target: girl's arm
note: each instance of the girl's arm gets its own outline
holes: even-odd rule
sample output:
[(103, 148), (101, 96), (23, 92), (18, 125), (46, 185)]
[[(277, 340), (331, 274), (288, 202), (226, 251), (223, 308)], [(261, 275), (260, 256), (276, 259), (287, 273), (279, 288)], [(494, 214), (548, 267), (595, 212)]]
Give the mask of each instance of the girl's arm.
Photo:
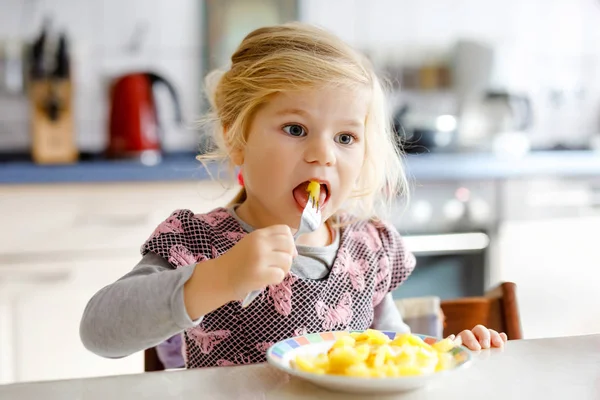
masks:
[(174, 335), (201, 322), (202, 316), (193, 322), (186, 310), (183, 291), (184, 285), (191, 277), (195, 269), (195, 264), (175, 269), (163, 258), (153, 253), (147, 253), (133, 270), (114, 283), (105, 287), (95, 294), (88, 303), (83, 314), (80, 326), (80, 337), (85, 347), (97, 355), (110, 358), (123, 357), (156, 345)]
[(371, 328), (379, 330), (400, 332), (403, 333), (409, 333), (411, 328), (404, 322), (400, 313), (395, 304), (391, 293), (388, 293), (380, 303), (374, 308), (374, 319)]

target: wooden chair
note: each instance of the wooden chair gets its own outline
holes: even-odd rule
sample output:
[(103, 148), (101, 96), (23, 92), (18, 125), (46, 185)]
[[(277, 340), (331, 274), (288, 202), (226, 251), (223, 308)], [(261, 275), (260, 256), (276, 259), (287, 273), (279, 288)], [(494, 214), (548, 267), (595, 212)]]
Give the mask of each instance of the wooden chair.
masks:
[(144, 354), (144, 371), (146, 372), (161, 371), (165, 369), (162, 363), (159, 358), (155, 347), (145, 349)]
[(484, 325), (499, 332), (505, 332), (510, 340), (522, 339), (522, 331), (518, 308), (516, 292), (516, 284), (511, 282), (503, 282), (493, 289), (489, 291), (482, 297), (472, 297), (460, 298), (452, 300), (445, 300), (441, 302), (441, 308), (444, 314), (444, 337), (453, 334), (457, 334), (466, 329), (470, 329), (479, 324)]

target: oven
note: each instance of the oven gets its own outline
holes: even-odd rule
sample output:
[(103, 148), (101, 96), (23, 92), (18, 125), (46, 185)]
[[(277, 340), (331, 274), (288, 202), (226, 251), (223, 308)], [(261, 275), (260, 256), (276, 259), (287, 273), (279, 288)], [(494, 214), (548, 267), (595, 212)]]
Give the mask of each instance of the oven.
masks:
[(422, 182), (413, 191), (409, 205), (399, 202), (394, 209), (392, 221), (404, 239), (406, 246), (416, 256), (417, 266), (411, 275), (393, 294), (395, 299), (428, 296), (436, 296), (443, 300), (471, 296), (480, 296), (484, 294), (490, 274), (490, 253), (497, 229), (496, 186), (493, 181), (471, 181), (465, 182)]

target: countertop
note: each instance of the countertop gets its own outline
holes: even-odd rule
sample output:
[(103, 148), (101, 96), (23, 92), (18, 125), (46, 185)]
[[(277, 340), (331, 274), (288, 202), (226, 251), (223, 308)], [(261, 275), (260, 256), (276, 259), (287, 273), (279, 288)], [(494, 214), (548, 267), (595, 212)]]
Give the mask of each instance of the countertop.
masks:
[[(552, 400), (574, 399), (583, 400), (600, 398), (600, 334), (594, 335), (561, 338), (509, 341), (503, 349), (484, 350), (477, 354), (473, 364), (468, 368), (446, 376), (427, 388), (384, 398), (410, 400), (441, 399), (450, 400), (454, 399), (499, 400), (538, 399)], [(326, 399), (376, 398), (372, 396), (356, 396), (326, 391), (274, 369), (265, 363), (260, 365), (146, 373), (133, 375), (35, 383), (25, 383), (0, 386), (0, 399), (42, 399), (46, 400), (71, 399), (101, 400), (108, 399), (242, 399), (246, 400), (271, 399)]]
[[(523, 157), (517, 158), (496, 157), (490, 154), (470, 154), (466, 153), (444, 154), (439, 153), (408, 155), (405, 160), (407, 173), (410, 179), (418, 181), (435, 180), (483, 180), (549, 176), (600, 177), (600, 152), (584, 151), (547, 151), (545, 152), (533, 152)], [(0, 163), (0, 184), (72, 183), (83, 182), (165, 181), (210, 179), (211, 174), (215, 176), (226, 169), (212, 162), (207, 169), (195, 159), (193, 153), (173, 154), (165, 156), (162, 162), (154, 166), (147, 166), (137, 161), (120, 160), (112, 161), (101, 159), (80, 162), (72, 165), (50, 166), (39, 166), (27, 161), (8, 162)]]

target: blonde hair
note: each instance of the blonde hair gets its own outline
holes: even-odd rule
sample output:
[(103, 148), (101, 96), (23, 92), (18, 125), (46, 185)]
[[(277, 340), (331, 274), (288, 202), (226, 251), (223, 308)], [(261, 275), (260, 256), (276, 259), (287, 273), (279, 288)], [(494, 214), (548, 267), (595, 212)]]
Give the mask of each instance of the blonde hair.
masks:
[[(359, 218), (378, 218), (393, 203), (399, 194), (408, 195), (408, 187), (402, 164), (401, 155), (387, 113), (384, 90), (369, 61), (362, 55), (334, 35), (318, 27), (295, 22), (281, 25), (261, 28), (248, 34), (231, 57), (231, 66), (227, 71), (216, 70), (207, 75), (206, 83), (211, 109), (205, 121), (214, 123), (210, 133), (215, 146), (206, 153), (198, 156), (199, 161), (219, 159), (228, 161), (232, 171), (234, 166), (229, 156), (231, 150), (244, 148), (252, 119), (259, 106), (267, 102), (272, 95), (281, 92), (304, 90), (329, 86), (357, 89), (367, 88), (371, 95), (365, 130), (365, 154), (364, 163), (355, 190), (344, 207), (346, 211)], [(241, 203), (246, 199), (246, 193), (244, 188), (231, 203)]]

